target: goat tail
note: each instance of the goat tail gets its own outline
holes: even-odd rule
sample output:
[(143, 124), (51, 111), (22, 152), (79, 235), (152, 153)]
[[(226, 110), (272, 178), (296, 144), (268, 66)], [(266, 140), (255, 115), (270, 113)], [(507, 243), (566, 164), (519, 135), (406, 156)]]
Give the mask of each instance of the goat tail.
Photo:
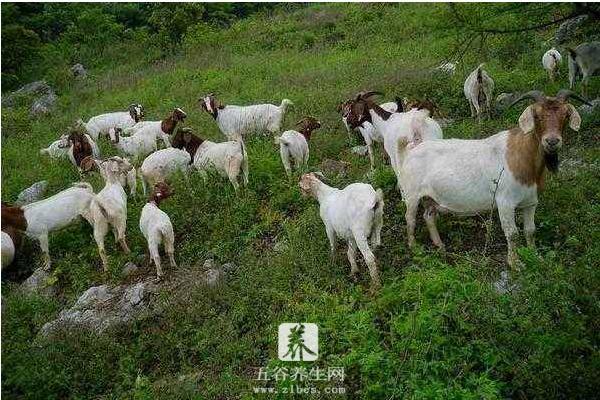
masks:
[(482, 72), (483, 71), (483, 67), (485, 64), (486, 63), (481, 63), (477, 68), (477, 80), (480, 84), (481, 83), (483, 79)]
[(282, 112), (285, 112), (288, 106), (294, 104), (291, 100), (287, 99), (283, 99), (281, 103), (280, 108)]

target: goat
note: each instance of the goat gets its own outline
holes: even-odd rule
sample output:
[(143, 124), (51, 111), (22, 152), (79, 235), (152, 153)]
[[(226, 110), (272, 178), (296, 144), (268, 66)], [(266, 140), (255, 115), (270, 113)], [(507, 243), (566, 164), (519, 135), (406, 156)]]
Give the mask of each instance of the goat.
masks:
[(329, 186), (319, 180), (314, 173), (303, 174), (299, 182), (299, 186), (303, 195), (315, 197), (320, 205), (320, 215), (325, 227), (330, 246), (331, 255), (335, 258), (336, 238), (341, 238), (347, 241), (348, 245), (347, 256), (351, 266), (351, 276), (355, 278), (359, 270), (356, 261), (356, 248), (358, 247), (365, 260), (370, 273), (372, 289), (375, 290), (380, 287), (380, 279), (375, 257), (369, 245), (369, 240), (373, 248), (379, 247), (381, 240), (380, 234), (383, 223), (383, 211), (384, 203), (381, 189), (375, 191), (371, 185), (360, 183), (353, 183), (340, 190)]
[(587, 89), (589, 84), (590, 76), (600, 75), (600, 42), (592, 42), (588, 43), (584, 43), (573, 49), (567, 47), (569, 64), (569, 79), (570, 89), (573, 89), (578, 76), (582, 75), (582, 94), (587, 97)]
[(166, 118), (160, 121), (141, 121), (129, 128), (123, 130), (122, 132), (126, 137), (134, 134), (141, 135), (147, 135), (156, 138), (160, 138), (166, 147), (170, 147), (170, 137), (173, 133), (178, 123), (183, 121), (187, 118), (187, 114), (180, 108), (175, 108)]
[(371, 123), (383, 138), (384, 148), (390, 159), (391, 165), (398, 179), (398, 188), (400, 179), (398, 169), (401, 163), (404, 149), (398, 149), (398, 144), (401, 139), (406, 139), (406, 141), (415, 145), (423, 141), (443, 138), (442, 130), (438, 123), (429, 116), (429, 110), (412, 109), (408, 112), (394, 113), (385, 110), (373, 101), (372, 97), (380, 93), (371, 91), (361, 93), (351, 102), (350, 111), (347, 116), (347, 120), (351, 127), (355, 128), (367, 122)]
[(81, 122), (85, 127), (89, 135), (96, 141), (97, 141), (100, 135), (111, 136), (113, 131), (117, 128), (124, 129), (132, 126), (144, 119), (144, 110), (142, 104), (130, 104), (127, 112), (116, 112), (103, 114), (90, 118), (87, 123)]
[[(39, 153), (42, 155), (48, 155), (52, 159), (69, 158), (72, 163), (77, 166), (74, 160), (74, 154), (69, 139), (69, 135), (64, 134), (57, 140), (51, 143), (47, 148), (41, 149)], [(100, 151), (98, 146), (89, 134), (83, 134), (92, 151), (92, 155), (96, 158), (100, 158)]]
[(138, 161), (144, 158), (151, 153), (157, 150), (157, 139), (161, 137), (165, 140), (165, 143), (169, 143), (168, 147), (170, 147), (170, 141), (167, 136), (166, 138), (162, 136), (164, 133), (160, 134), (157, 130), (151, 129), (142, 129), (136, 132), (131, 136), (121, 136), (123, 132), (120, 128), (116, 128), (114, 132), (115, 136), (114, 146), (123, 153), (131, 157), (133, 163), (137, 165)]
[[(517, 229), (515, 222), (515, 209), (523, 210), (525, 236), (529, 246), (534, 246), (534, 217), (539, 192), (543, 189), (545, 170), (556, 171), (558, 167), (558, 152), (562, 145), (562, 136), (567, 120), (570, 127), (577, 131), (582, 120), (574, 107), (566, 101), (570, 97), (583, 100), (571, 91), (561, 90), (556, 97), (546, 97), (542, 92), (534, 91), (526, 93), (513, 102), (511, 106), (525, 99), (532, 98), (536, 102), (525, 109), (519, 119), (519, 126), (480, 140), (462, 140), (456, 139), (427, 141), (405, 152), (404, 160), (400, 168), (402, 196), (406, 204), (406, 218), (409, 246), (413, 247), (415, 243), (414, 234), (417, 210), (420, 200), (426, 199), (424, 216), (432, 242), (440, 248), (444, 248), (435, 223), (437, 212), (447, 212), (465, 215), (474, 215), (497, 208), (504, 233), (508, 243), (507, 261), (513, 267), (516, 261), (515, 244)], [(405, 140), (400, 146), (407, 145)]]
[(237, 140), (251, 133), (262, 133), (267, 132), (275, 134), (280, 132), (281, 126), (287, 106), (294, 104), (289, 100), (284, 98), (279, 106), (268, 104), (263, 104), (246, 106), (224, 105), (217, 100), (213, 93), (211, 93), (199, 99), (202, 108), (213, 117), (222, 133), (230, 140)]
[(163, 274), (159, 252), (159, 245), (162, 243), (169, 258), (171, 267), (176, 268), (177, 266), (174, 257), (174, 235), (172, 223), (168, 215), (159, 208), (160, 202), (171, 196), (173, 192), (167, 184), (163, 182), (159, 182), (155, 184), (149, 199), (143, 208), (140, 216), (139, 227), (148, 244), (150, 255), (156, 266), (158, 281), (162, 278)]
[[(373, 142), (381, 143), (384, 141), (381, 133), (370, 122), (366, 121), (355, 127), (351, 127), (348, 121), (348, 117), (352, 109), (355, 99), (351, 99), (344, 102), (339, 108), (342, 112), (342, 116), (343, 122), (349, 132), (354, 129), (357, 129), (363, 138), (366, 146), (369, 157), (371, 170), (374, 170)], [(397, 97), (394, 102), (388, 102), (380, 105), (381, 108), (391, 113), (404, 112), (405, 109), (403, 100)]]
[(476, 116), (479, 122), (481, 118), (481, 115), (485, 112), (487, 112), (489, 117), (492, 110), (491, 105), (493, 97), (494, 82), (487, 72), (483, 68), (484, 64), (480, 64), (474, 71), (472, 71), (465, 81), (464, 86), (464, 93), (469, 103), (472, 118)]
[(542, 65), (544, 69), (548, 72), (549, 78), (553, 83), (558, 72), (559, 66), (562, 61), (562, 57), (560, 53), (553, 47), (545, 53), (542, 57)]
[(50, 260), (48, 236), (49, 232), (61, 229), (67, 226), (80, 216), (89, 221), (87, 213), (94, 195), (92, 186), (85, 182), (78, 182), (72, 187), (62, 191), (46, 199), (22, 206), (13, 207), (3, 204), (1, 211), (3, 232), (9, 229), (23, 232), (28, 236), (37, 240), (43, 253), (45, 269), (49, 269), (51, 264)]
[(313, 117), (306, 117), (295, 124), (302, 127), (297, 131), (289, 130), (284, 132), (281, 136), (275, 138), (275, 143), (280, 145), (280, 153), (282, 162), (287, 175), (291, 177), (293, 163), (296, 168), (306, 167), (309, 157), (309, 148), (308, 143), (311, 137), (313, 130), (320, 128), (322, 124)]
[(248, 158), (243, 140), (217, 143), (202, 139), (193, 133), (190, 128), (184, 128), (179, 130), (173, 139), (173, 147), (178, 148), (185, 148), (190, 154), (192, 158), (194, 166), (198, 171), (201, 171), (206, 180), (206, 171), (213, 169), (222, 175), (228, 177), (234, 188), (237, 194), (240, 186), (238, 182), (241, 175), (241, 182), (243, 186), (247, 186), (248, 182)]
[(132, 167), (130, 163), (117, 157), (113, 157), (101, 163), (99, 167), (101, 171), (101, 175), (105, 180), (105, 187), (93, 197), (89, 207), (89, 220), (93, 228), (93, 232), (94, 238), (97, 244), (104, 271), (108, 270), (108, 260), (104, 246), (104, 239), (110, 226), (112, 228), (115, 240), (119, 242), (124, 252), (128, 254), (130, 251), (125, 238), (127, 211), (127, 196), (121, 184), (122, 176), (131, 171)]
[(100, 167), (104, 162), (111, 160), (118, 162), (123, 162), (132, 166), (130, 171), (125, 174), (120, 174), (119, 178), (122, 188), (129, 187), (130, 195), (132, 196), (136, 196), (137, 186), (137, 179), (136, 170), (134, 166), (130, 164), (130, 160), (126, 158), (122, 158), (117, 156), (114, 156), (104, 160), (91, 157), (87, 157), (82, 160), (80, 168), (82, 173), (85, 174), (89, 173), (93, 171), (97, 171), (101, 174), (103, 179), (106, 180), (106, 176), (104, 175), (104, 169)]
[(154, 152), (147, 157), (143, 162), (139, 170), (142, 183), (143, 192), (146, 196), (146, 188), (149, 184), (150, 189), (157, 183), (165, 180), (172, 174), (177, 171), (182, 171), (186, 176), (192, 160), (190, 153), (181, 149), (171, 147)]

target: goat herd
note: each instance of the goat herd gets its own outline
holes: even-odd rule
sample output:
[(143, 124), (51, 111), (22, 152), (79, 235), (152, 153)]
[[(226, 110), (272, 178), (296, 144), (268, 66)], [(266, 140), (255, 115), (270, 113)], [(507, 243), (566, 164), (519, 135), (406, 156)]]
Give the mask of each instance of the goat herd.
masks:
[[(163, 244), (171, 265), (175, 268), (173, 227), (168, 215), (159, 208), (161, 202), (173, 193), (166, 180), (180, 170), (186, 178), (191, 168), (199, 170), (207, 180), (206, 171), (212, 169), (227, 177), (236, 190), (248, 183), (248, 156), (243, 139), (254, 132), (279, 134), (286, 108), (293, 103), (285, 98), (279, 106), (268, 104), (245, 106), (223, 105), (212, 93), (199, 99), (200, 106), (211, 115), (228, 141), (217, 143), (202, 139), (188, 127), (175, 129), (188, 115), (177, 107), (162, 121), (144, 121), (144, 108), (139, 104), (132, 104), (127, 111), (104, 114), (92, 118), (86, 123), (80, 120), (64, 135), (40, 152), (54, 158), (68, 158), (82, 174), (98, 171), (106, 184), (97, 194), (88, 182), (79, 182), (51, 197), (20, 206), (2, 203), (2, 267), (11, 263), (23, 233), (39, 241), (46, 269), (50, 267), (48, 234), (82, 217), (91, 224), (104, 269), (109, 265), (103, 241), (110, 228), (125, 253), (130, 251), (126, 242), (127, 196), (125, 188), (135, 197), (137, 177), (141, 180), (144, 194), (150, 190), (149, 200), (142, 210), (139, 223), (160, 279), (163, 274), (158, 245)], [(375, 101), (376, 91), (361, 92), (338, 106), (348, 131), (357, 129), (364, 137), (372, 169), (374, 165), (372, 143), (381, 142), (397, 179), (397, 185), (405, 202), (408, 245), (414, 247), (416, 218), (419, 203), (424, 208), (423, 216), (432, 241), (440, 249), (445, 248), (436, 226), (436, 216), (440, 213), (472, 215), (497, 209), (508, 244), (508, 264), (515, 265), (516, 210), (522, 210), (527, 246), (534, 246), (534, 217), (539, 192), (543, 187), (545, 170), (555, 171), (566, 125), (577, 131), (582, 120), (575, 107), (567, 101), (571, 98), (587, 102), (571, 90), (560, 90), (554, 98), (532, 90), (517, 98), (511, 106), (528, 99), (534, 101), (519, 115), (518, 126), (481, 140), (444, 139), (441, 127), (434, 117), (436, 106), (430, 101), (410, 102), (397, 98), (395, 102), (379, 104)], [(381, 286), (373, 249), (380, 244), (384, 201), (382, 192), (365, 183), (353, 183), (340, 190), (324, 183), (320, 173), (304, 173), (299, 180), (300, 191), (305, 195), (314, 197), (320, 204), (320, 213), (333, 254), (337, 238), (344, 238), (348, 244), (347, 254), (353, 276), (358, 272), (356, 249), (363, 255), (370, 274), (373, 290)], [(291, 177), (293, 169), (302, 170), (308, 165), (310, 134), (321, 126), (317, 118), (307, 117), (298, 122), (299, 130), (287, 130), (275, 138), (286, 174)], [(466, 79), (464, 90), (473, 115), (478, 117), (491, 108), (493, 81), (481, 64)], [(101, 159), (97, 141), (106, 135), (122, 155)], [(557, 57), (544, 55), (544, 66)], [(158, 149), (159, 140), (165, 147)]]

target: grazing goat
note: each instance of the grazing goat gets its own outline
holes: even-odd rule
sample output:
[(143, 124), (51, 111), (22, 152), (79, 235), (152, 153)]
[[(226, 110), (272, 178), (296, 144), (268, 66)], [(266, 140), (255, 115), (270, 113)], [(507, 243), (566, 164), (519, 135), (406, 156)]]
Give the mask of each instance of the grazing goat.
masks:
[(399, 140), (404, 140), (415, 145), (428, 140), (439, 139), (443, 137), (442, 129), (436, 121), (429, 116), (429, 110), (412, 109), (408, 112), (394, 113), (385, 110), (374, 102), (371, 98), (379, 92), (365, 92), (358, 94), (351, 104), (347, 120), (351, 127), (355, 128), (367, 122), (371, 123), (383, 138), (384, 148), (390, 159), (391, 165), (398, 179), (398, 187), (400, 187), (400, 178), (398, 169), (401, 164), (404, 150), (398, 147)]
[(484, 112), (487, 112), (489, 117), (492, 110), (491, 106), (493, 98), (494, 82), (488, 74), (483, 68), (484, 64), (480, 64), (467, 78), (464, 84), (464, 93), (469, 103), (472, 117), (476, 117), (480, 122), (481, 116)]
[(191, 155), (185, 150), (171, 147), (154, 152), (147, 157), (143, 162), (139, 170), (142, 183), (143, 192), (145, 196), (147, 192), (147, 185), (151, 188), (158, 182), (165, 181), (171, 175), (177, 171), (183, 172), (186, 176), (192, 160)]
[[(52, 159), (69, 158), (72, 163), (77, 166), (75, 161), (74, 152), (71, 146), (72, 146), (69, 140), (70, 135), (64, 134), (57, 140), (53, 142), (46, 148), (40, 150), (40, 155), (48, 155)], [(89, 134), (84, 134), (84, 136), (91, 149), (93, 156), (97, 158), (100, 157), (100, 151), (98, 146)], [(87, 149), (87, 145), (82, 145)]]
[(309, 159), (309, 148), (308, 143), (311, 137), (313, 130), (320, 128), (322, 124), (313, 117), (305, 117), (295, 125), (302, 127), (297, 131), (290, 130), (285, 132), (280, 136), (275, 138), (275, 143), (279, 144), (281, 159), (286, 173), (290, 178), (292, 171), (292, 163), (298, 169), (306, 167)]
[[(129, 159), (116, 156), (114, 156), (104, 160), (88, 157), (82, 160), (81, 165), (81, 171), (85, 174), (94, 171), (99, 171), (105, 181), (107, 176), (104, 175), (104, 169), (99, 167), (105, 162), (110, 160), (130, 164)], [(130, 195), (132, 196), (136, 196), (137, 186), (137, 176), (135, 167), (131, 166), (131, 170), (126, 175), (124, 174), (119, 175), (119, 179), (122, 187), (129, 187)]]
[(574, 130), (579, 130), (581, 119), (574, 106), (566, 102), (570, 96), (582, 100), (571, 91), (561, 90), (556, 97), (547, 97), (538, 91), (527, 92), (512, 104), (531, 97), (535, 102), (524, 110), (519, 119), (519, 126), (481, 140), (460, 140), (456, 139), (427, 141), (407, 151), (400, 169), (402, 193), (406, 206), (406, 220), (408, 232), (408, 242), (411, 247), (415, 244), (414, 234), (417, 210), (420, 200), (425, 199), (424, 217), (433, 243), (443, 249), (443, 245), (436, 227), (435, 220), (438, 212), (447, 212), (465, 215), (474, 215), (497, 208), (504, 233), (508, 243), (508, 262), (513, 267), (516, 261), (515, 240), (518, 231), (515, 222), (515, 210), (522, 210), (527, 245), (534, 246), (534, 216), (539, 194), (543, 187), (545, 170), (556, 171), (558, 167), (558, 151), (562, 145), (562, 133), (567, 124)]
[(206, 179), (206, 171), (213, 169), (222, 175), (228, 177), (234, 188), (237, 194), (240, 185), (238, 184), (239, 179), (244, 187), (248, 185), (248, 158), (243, 140), (217, 143), (202, 139), (194, 134), (190, 128), (185, 128), (179, 130), (173, 139), (173, 147), (181, 149), (185, 148), (189, 153), (192, 158), (194, 166), (197, 170), (202, 172)]
[(93, 227), (93, 235), (98, 247), (100, 257), (102, 261), (104, 271), (108, 270), (108, 260), (104, 246), (104, 239), (110, 227), (112, 228), (115, 240), (119, 242), (122, 248), (125, 253), (131, 253), (127, 245), (125, 236), (127, 213), (127, 197), (121, 183), (122, 177), (131, 171), (132, 167), (130, 163), (123, 159), (113, 157), (101, 163), (99, 166), (102, 176), (105, 180), (105, 186), (92, 200), (89, 209), (89, 220)]
[(279, 133), (287, 106), (293, 104), (289, 99), (283, 99), (279, 107), (271, 104), (263, 104), (246, 106), (224, 105), (217, 100), (213, 93), (211, 93), (199, 99), (202, 108), (213, 117), (222, 133), (230, 140), (237, 140), (249, 134), (256, 133), (263, 133), (268, 132), (272, 134)]
[[(351, 127), (348, 121), (348, 117), (352, 109), (355, 99), (345, 101), (340, 107), (342, 111), (342, 116), (343, 122), (349, 132), (354, 129), (358, 130), (363, 138), (366, 146), (369, 157), (371, 170), (374, 170), (374, 164), (373, 143), (384, 143), (383, 135), (370, 122), (366, 121), (362, 122), (362, 124), (355, 127)], [(402, 100), (398, 96), (394, 102), (388, 102), (380, 105), (381, 108), (390, 113), (404, 112), (404, 105)]]
[(49, 232), (64, 228), (81, 216), (89, 221), (87, 213), (94, 195), (92, 186), (85, 182), (75, 183), (71, 188), (64, 190), (49, 198), (20, 207), (12, 207), (2, 204), (2, 230), (6, 231), (10, 229), (23, 232), (28, 236), (38, 240), (44, 257), (44, 265), (46, 269), (50, 268), (50, 261), (48, 237)]
[(578, 76), (582, 75), (582, 94), (587, 97), (587, 89), (589, 84), (590, 76), (600, 75), (600, 42), (591, 42), (589, 43), (584, 43), (575, 48), (576, 49), (567, 48), (569, 55), (569, 79), (570, 89), (574, 89), (575, 82)]
[[(140, 131), (136, 131), (132, 136), (121, 136), (123, 132), (120, 128), (115, 128), (115, 140), (113, 143), (115, 147), (123, 153), (131, 157), (133, 163), (137, 165), (139, 160), (143, 159), (151, 153), (157, 150), (157, 140), (162, 136), (158, 131), (151, 129), (141, 129)], [(169, 140), (167, 136), (165, 143), (169, 143), (168, 148), (170, 146)]]
[(126, 137), (134, 134), (141, 135), (146, 135), (155, 138), (160, 138), (166, 147), (170, 147), (170, 136), (173, 134), (178, 123), (183, 121), (187, 118), (187, 114), (180, 108), (175, 108), (166, 118), (160, 121), (142, 121), (131, 127), (123, 130), (122, 132)]
[(560, 53), (553, 47), (545, 53), (542, 58), (542, 65), (544, 69), (548, 72), (549, 78), (553, 83), (558, 72), (559, 66), (562, 61), (562, 57)]
[(351, 276), (355, 277), (359, 271), (356, 261), (356, 248), (358, 247), (366, 262), (371, 278), (372, 289), (380, 288), (380, 279), (375, 257), (369, 245), (369, 241), (374, 248), (378, 247), (381, 241), (380, 234), (383, 223), (383, 211), (384, 203), (381, 189), (375, 191), (371, 185), (360, 183), (353, 183), (340, 190), (329, 186), (319, 180), (314, 173), (303, 174), (299, 182), (299, 186), (303, 195), (311, 196), (317, 199), (320, 205), (320, 215), (325, 225), (326, 233), (329, 240), (331, 255), (335, 257), (336, 243), (336, 238), (342, 238), (348, 242), (347, 256), (351, 266)]
[(117, 128), (124, 129), (132, 126), (144, 119), (144, 110), (142, 104), (131, 104), (128, 108), (128, 112), (116, 112), (103, 114), (90, 118), (87, 123), (82, 122), (88, 133), (96, 142), (100, 135), (112, 136), (112, 132)]
[(157, 276), (159, 280), (162, 278), (163, 274), (159, 252), (159, 245), (162, 243), (169, 258), (171, 267), (175, 268), (177, 267), (174, 256), (174, 235), (172, 223), (168, 215), (159, 208), (160, 202), (171, 196), (173, 192), (167, 184), (163, 182), (159, 182), (155, 184), (149, 199), (143, 208), (140, 216), (139, 227), (148, 244), (149, 253), (156, 266)]

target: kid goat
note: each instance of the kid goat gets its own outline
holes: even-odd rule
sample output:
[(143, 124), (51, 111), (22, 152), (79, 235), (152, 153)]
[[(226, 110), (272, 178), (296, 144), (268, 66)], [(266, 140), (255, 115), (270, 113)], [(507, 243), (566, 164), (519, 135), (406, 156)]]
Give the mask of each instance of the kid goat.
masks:
[(519, 119), (519, 126), (481, 140), (463, 140), (455, 139), (427, 141), (407, 151), (400, 170), (403, 198), (406, 204), (406, 218), (409, 246), (416, 244), (414, 235), (417, 209), (421, 199), (426, 199), (424, 216), (431, 239), (437, 247), (444, 248), (435, 223), (436, 213), (447, 212), (464, 215), (474, 215), (497, 208), (504, 233), (508, 243), (508, 265), (515, 266), (515, 240), (518, 232), (515, 222), (515, 210), (522, 210), (526, 240), (529, 246), (534, 247), (534, 217), (539, 192), (543, 189), (545, 169), (555, 172), (558, 167), (558, 152), (563, 144), (562, 135), (567, 123), (574, 131), (580, 128), (581, 119), (575, 107), (567, 102), (569, 97), (585, 101), (569, 90), (561, 90), (556, 97), (547, 97), (540, 91), (528, 92), (513, 102), (511, 106), (525, 99), (532, 99), (536, 102), (525, 109)]
[(375, 290), (381, 286), (375, 257), (369, 245), (369, 240), (374, 248), (380, 245), (381, 240), (380, 235), (383, 223), (383, 211), (384, 203), (381, 189), (375, 191), (371, 185), (360, 183), (353, 183), (342, 189), (333, 188), (320, 181), (314, 173), (303, 174), (299, 182), (299, 186), (303, 195), (315, 197), (320, 204), (320, 215), (325, 225), (326, 233), (330, 243), (331, 256), (335, 257), (336, 241), (337, 236), (348, 242), (347, 256), (351, 266), (351, 276), (355, 277), (359, 271), (356, 261), (356, 248), (358, 247), (366, 262), (371, 278), (372, 289)]
[(287, 175), (291, 177), (292, 169), (292, 163), (298, 169), (306, 166), (309, 158), (309, 147), (308, 143), (311, 137), (312, 131), (321, 127), (321, 123), (312, 117), (305, 117), (295, 125), (302, 127), (297, 131), (289, 130), (284, 132), (281, 136), (275, 138), (275, 143), (280, 145), (280, 153), (283, 165)]

